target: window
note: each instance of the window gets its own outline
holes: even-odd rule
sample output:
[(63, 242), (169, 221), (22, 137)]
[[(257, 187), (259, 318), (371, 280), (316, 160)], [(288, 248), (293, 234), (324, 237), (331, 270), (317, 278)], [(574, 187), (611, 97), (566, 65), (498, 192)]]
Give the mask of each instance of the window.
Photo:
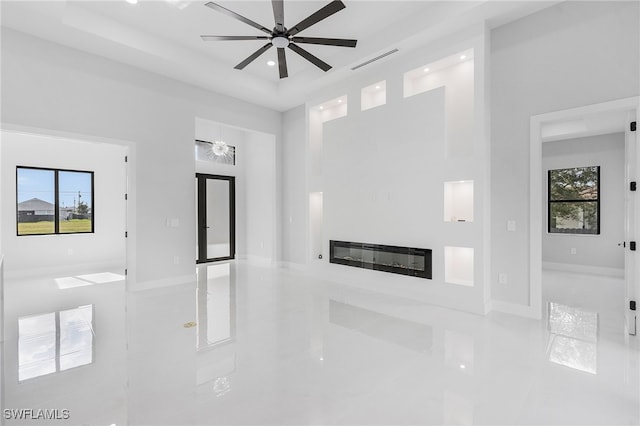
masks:
[(195, 140), (195, 159), (201, 161), (206, 161), (223, 164), (235, 165), (235, 160), (236, 150), (235, 146), (229, 145), (225, 142), (219, 141), (210, 142), (201, 140)]
[(600, 199), (599, 195), (600, 169), (598, 165), (588, 167), (581, 167), (551, 170), (548, 171), (548, 233), (577, 234), (600, 234)]
[(25, 167), (18, 166), (16, 171), (17, 177), (17, 235), (33, 235), (87, 233), (94, 233), (94, 209), (93, 172)]

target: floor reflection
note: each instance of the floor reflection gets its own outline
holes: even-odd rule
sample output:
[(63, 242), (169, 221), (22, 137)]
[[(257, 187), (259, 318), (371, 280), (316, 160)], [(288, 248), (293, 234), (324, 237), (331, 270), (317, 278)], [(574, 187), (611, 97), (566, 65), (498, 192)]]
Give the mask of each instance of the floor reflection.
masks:
[(374, 338), (386, 341), (419, 352), (430, 352), (433, 344), (433, 331), (430, 326), (394, 317), (370, 310), (339, 302), (334, 300), (329, 300), (329, 321), (334, 324), (354, 330)]
[[(5, 297), (12, 302), (5, 305), (4, 318), (5, 339), (2, 360), (4, 372), (3, 408), (66, 409), (70, 415), (70, 419), (56, 420), (56, 424), (126, 424), (127, 414), (126, 394), (127, 390), (126, 320), (125, 316), (126, 292), (124, 276), (108, 271), (98, 271), (88, 274), (84, 272), (60, 278), (48, 277), (10, 280), (5, 283)], [(14, 424), (13, 420), (7, 419), (7, 425)]]
[(468, 374), (473, 374), (474, 368), (474, 337), (467, 334), (450, 330), (445, 330), (445, 365), (456, 368)]
[(93, 305), (87, 305), (72, 309), (18, 318), (18, 380), (21, 381), (93, 363), (94, 340), (93, 319)]
[(197, 286), (196, 301), (198, 322), (196, 346), (200, 349), (217, 345), (231, 341), (235, 336), (235, 279), (230, 263), (204, 265), (197, 268)]
[[(638, 353), (625, 345), (621, 326), (624, 317), (618, 312), (571, 300), (573, 289), (564, 300), (555, 293), (545, 301), (547, 323), (497, 313), (481, 316), (446, 309), (407, 298), (358, 289), (290, 271), (276, 270), (231, 261), (197, 267), (197, 280), (127, 292), (125, 283), (108, 274), (68, 274), (68, 278), (93, 284), (60, 289), (55, 278), (12, 282), (6, 287), (5, 338), (1, 360), (4, 372), (3, 408), (69, 409), (72, 419), (55, 424), (126, 425), (287, 424), (385, 425), (418, 424), (638, 424)], [(576, 288), (583, 289), (584, 280), (576, 279)], [(184, 328), (187, 322), (196, 322), (198, 327)], [(11, 420), (6, 425), (25, 424)]]
[(88, 286), (96, 284), (100, 284), (116, 282), (125, 280), (125, 276), (118, 274), (107, 272), (98, 273), (75, 276), (56, 278), (55, 281), (59, 289), (64, 289)]
[(463, 397), (456, 393), (445, 389), (443, 397), (443, 425), (458, 425), (460, 426), (473, 425), (473, 401)]
[(549, 361), (577, 370), (597, 375), (598, 314), (597, 313), (552, 302), (548, 302), (548, 324), (549, 336), (547, 353)]
[(229, 393), (232, 388), (232, 377), (236, 370), (236, 355), (234, 343), (236, 336), (236, 284), (235, 265), (229, 262), (222, 263), (202, 265), (197, 268), (197, 283), (196, 300), (198, 324), (196, 337), (197, 359), (196, 383), (200, 394), (211, 394), (219, 398)]

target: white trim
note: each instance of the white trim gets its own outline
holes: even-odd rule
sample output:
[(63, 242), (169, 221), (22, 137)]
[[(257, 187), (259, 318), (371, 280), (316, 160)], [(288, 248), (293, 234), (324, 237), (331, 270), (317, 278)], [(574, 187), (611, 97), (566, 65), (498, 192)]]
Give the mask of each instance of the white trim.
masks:
[(130, 283), (129, 287), (129, 291), (133, 292), (137, 292), (149, 290), (174, 286), (188, 284), (192, 284), (195, 289), (196, 283), (196, 277), (195, 273), (193, 274), (173, 277), (136, 283)]
[[(0, 317), (4, 322), (4, 254), (0, 253)], [(4, 342), (4, 326), (0, 326), (0, 343)], [(3, 371), (1, 367), (0, 366), (0, 371)], [(1, 378), (4, 380), (4, 377)]]
[(620, 278), (624, 278), (624, 268), (619, 268), (603, 267), (587, 265), (573, 264), (542, 261), (542, 268), (545, 270), (549, 270), (590, 275), (602, 276)]
[(238, 256), (238, 259), (243, 260), (247, 263), (255, 266), (268, 267), (273, 267), (276, 263), (269, 257), (265, 257), (254, 255), (242, 255), (242, 257)]
[(508, 314), (515, 315), (527, 318), (536, 319), (540, 320), (542, 318), (542, 314), (541, 309), (530, 306), (521, 305), (513, 303), (507, 302), (502, 301), (492, 300), (490, 310), (492, 312), (499, 312)]
[[(632, 110), (638, 111), (640, 103), (640, 96), (627, 98), (558, 111), (532, 116), (530, 120), (530, 193), (529, 206), (530, 204), (529, 227), (530, 232), (529, 273), (530, 284), (529, 289), (529, 302), (534, 311), (540, 312), (541, 308), (542, 292), (542, 192), (542, 139), (541, 128), (545, 122), (575, 119), (587, 115), (605, 112)], [(493, 302), (495, 308), (497, 302)]]
[(5, 265), (4, 277), (8, 281), (29, 279), (54, 276), (62, 277), (67, 276), (76, 276), (84, 273), (105, 272), (112, 272), (124, 275), (124, 260), (120, 259), (112, 259), (109, 261), (94, 262), (72, 263), (54, 267), (27, 268), (7, 270)]
[(303, 264), (294, 262), (284, 261), (279, 261), (281, 262), (277, 262), (276, 266), (277, 268), (293, 270), (300, 271), (306, 271), (308, 268), (306, 264)]

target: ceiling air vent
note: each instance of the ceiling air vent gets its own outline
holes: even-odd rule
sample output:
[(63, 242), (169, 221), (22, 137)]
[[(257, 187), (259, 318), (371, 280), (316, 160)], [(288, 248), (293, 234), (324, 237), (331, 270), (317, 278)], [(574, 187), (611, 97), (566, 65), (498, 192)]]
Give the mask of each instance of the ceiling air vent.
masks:
[(382, 54), (376, 57), (366, 61), (362, 63), (351, 68), (351, 70), (355, 70), (371, 63), (381, 59), (394, 53), (398, 52), (397, 48)]

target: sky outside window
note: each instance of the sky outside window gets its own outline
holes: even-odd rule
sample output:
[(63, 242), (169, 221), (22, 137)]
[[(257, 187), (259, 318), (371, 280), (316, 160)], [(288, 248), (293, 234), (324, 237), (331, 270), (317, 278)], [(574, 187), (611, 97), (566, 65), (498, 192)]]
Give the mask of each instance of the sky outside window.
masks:
[(48, 170), (19, 168), (17, 177), (18, 181), (18, 203), (36, 198), (53, 204), (55, 200), (54, 183), (54, 170)]
[(75, 207), (81, 202), (86, 203), (90, 209), (92, 204), (91, 193), (91, 185), (92, 177), (90, 173), (82, 172), (76, 172), (60, 171), (58, 179), (59, 195), (59, 204), (61, 208), (68, 207)]

